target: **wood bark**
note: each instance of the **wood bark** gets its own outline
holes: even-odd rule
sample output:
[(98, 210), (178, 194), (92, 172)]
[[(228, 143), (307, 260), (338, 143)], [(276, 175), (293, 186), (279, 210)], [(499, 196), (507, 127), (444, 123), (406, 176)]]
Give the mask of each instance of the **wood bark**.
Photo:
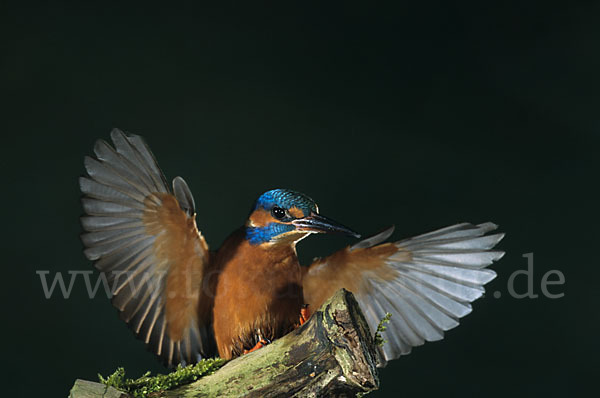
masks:
[[(220, 396), (275, 397), (351, 397), (377, 389), (379, 384), (376, 363), (376, 351), (372, 334), (352, 293), (342, 289), (324, 303), (322, 307), (312, 315), (309, 321), (294, 331), (263, 348), (230, 361), (219, 370), (192, 383), (164, 392), (159, 396), (170, 397), (215, 397)], [(70, 398), (113, 397), (125, 398), (129, 395), (99, 383), (77, 380), (71, 392)]]

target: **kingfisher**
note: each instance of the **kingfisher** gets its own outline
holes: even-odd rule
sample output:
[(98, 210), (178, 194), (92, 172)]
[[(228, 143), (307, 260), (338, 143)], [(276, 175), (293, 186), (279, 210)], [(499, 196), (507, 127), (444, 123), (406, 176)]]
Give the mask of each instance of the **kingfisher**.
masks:
[(444, 332), (457, 326), (460, 318), (471, 312), (471, 303), (484, 293), (484, 285), (496, 277), (496, 273), (487, 267), (503, 256), (504, 252), (493, 249), (505, 234), (492, 232), (498, 227), (492, 223), (461, 223), (396, 242), (386, 242), (393, 232), (393, 227), (348, 246), (307, 266), (300, 266), (296, 249), (297, 243), (311, 234), (343, 234), (357, 240), (361, 236), (351, 229), (321, 214), (317, 205), (309, 196), (289, 189), (272, 189), (259, 196), (244, 223), (227, 238), (218, 250), (212, 252), (196, 223), (196, 204), (190, 189), (182, 177), (175, 177), (170, 186), (142, 137), (115, 129), (111, 133), (113, 146), (101, 139), (94, 144), (94, 155), (84, 158), (86, 174), (79, 178), (84, 214), (81, 218), (84, 253), (105, 276), (111, 287), (113, 304), (135, 334), (168, 366), (193, 363), (215, 355), (228, 359), (253, 351), (290, 332), (308, 319), (311, 308), (317, 308), (339, 289), (344, 288), (354, 293), (373, 334), (388, 311), (392, 316), (383, 337), (387, 342), (379, 350), (379, 366), (410, 352), (413, 347), (444, 338)]

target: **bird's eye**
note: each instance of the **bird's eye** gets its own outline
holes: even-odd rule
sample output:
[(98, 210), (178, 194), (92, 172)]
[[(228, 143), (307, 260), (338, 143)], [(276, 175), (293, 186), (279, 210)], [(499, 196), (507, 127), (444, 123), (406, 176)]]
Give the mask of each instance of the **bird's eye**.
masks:
[(275, 206), (274, 208), (273, 206), (272, 213), (273, 217), (277, 219), (283, 219), (286, 215), (286, 214), (285, 210), (279, 207)]

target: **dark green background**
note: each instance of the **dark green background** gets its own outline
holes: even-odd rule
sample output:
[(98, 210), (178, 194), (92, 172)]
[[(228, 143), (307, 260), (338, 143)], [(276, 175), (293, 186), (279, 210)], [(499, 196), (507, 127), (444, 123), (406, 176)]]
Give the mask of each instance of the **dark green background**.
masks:
[[(501, 299), (489, 294), (474, 304), (474, 311), (441, 342), (425, 344), (381, 371), (381, 389), (372, 396), (576, 396), (584, 392), (586, 381), (598, 374), (597, 210), (600, 86), (600, 7), (598, 2), (573, 2), (559, 8), (542, 1), (446, 2), (427, 1), (418, 3), (318, 5), (265, 2), (251, 6), (230, 3), (222, 6), (176, 5), (162, 8), (143, 4), (15, 5), (0, 3), (0, 74), (3, 188), (3, 318), (4, 396), (66, 396), (75, 378), (94, 379), (124, 365), (132, 377), (146, 370), (166, 371), (122, 323), (106, 298), (88, 299), (81, 278), (76, 282), (70, 299), (44, 297), (36, 270), (63, 271), (92, 269), (81, 253), (77, 177), (83, 173), (83, 160), (97, 138), (107, 139), (113, 126), (145, 136), (167, 176), (184, 175), (195, 194), (199, 224), (214, 249), (244, 220), (254, 199), (268, 188), (287, 187), (306, 192), (318, 202), (322, 212), (368, 235), (394, 222), (398, 239), (462, 221), (498, 223), (507, 236), (500, 246), (508, 253), (495, 267), (500, 276), (489, 284), (489, 292), (500, 291)], [(538, 295), (543, 274), (552, 268), (563, 272), (567, 283), (550, 291), (566, 293), (562, 299), (511, 299), (506, 284), (511, 273), (526, 266), (523, 253), (534, 252), (534, 289)], [(304, 262), (350, 243), (351, 239), (318, 236), (302, 242), (298, 249)], [(526, 291), (526, 278), (517, 277), (516, 291)]]

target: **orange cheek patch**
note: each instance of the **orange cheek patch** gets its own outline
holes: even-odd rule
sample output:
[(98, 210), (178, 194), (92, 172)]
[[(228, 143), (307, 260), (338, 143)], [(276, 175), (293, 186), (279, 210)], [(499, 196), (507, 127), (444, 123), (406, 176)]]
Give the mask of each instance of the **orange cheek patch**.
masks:
[(250, 215), (249, 219), (254, 226), (258, 227), (262, 227), (274, 221), (274, 220), (271, 214), (267, 211), (263, 209), (257, 209)]
[(301, 218), (305, 217), (304, 212), (300, 209), (299, 208), (294, 206), (295, 207), (293, 207), (289, 209), (289, 213), (292, 217), (297, 218)]

